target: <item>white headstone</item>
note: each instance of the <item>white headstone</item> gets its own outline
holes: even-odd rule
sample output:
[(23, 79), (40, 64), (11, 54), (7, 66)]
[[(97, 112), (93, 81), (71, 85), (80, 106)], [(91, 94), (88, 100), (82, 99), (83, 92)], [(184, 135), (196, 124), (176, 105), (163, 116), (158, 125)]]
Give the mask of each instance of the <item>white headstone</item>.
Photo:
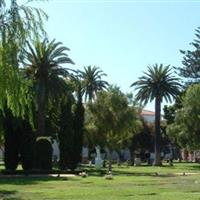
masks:
[(140, 166), (141, 164), (141, 158), (135, 158), (134, 162), (135, 166)]
[(53, 155), (53, 160), (57, 162), (58, 162), (60, 158), (60, 154), (58, 142), (54, 139), (52, 145), (53, 153), (52, 157)]
[(127, 148), (125, 148), (123, 154), (124, 160), (126, 161), (130, 161), (131, 159), (131, 154), (129, 149)]
[(84, 158), (88, 158), (89, 152), (88, 147), (87, 146), (83, 146), (82, 149), (82, 157)]
[(99, 169), (103, 167), (103, 161), (101, 157), (100, 151), (100, 147), (98, 146), (95, 147), (96, 151), (95, 165), (95, 168)]

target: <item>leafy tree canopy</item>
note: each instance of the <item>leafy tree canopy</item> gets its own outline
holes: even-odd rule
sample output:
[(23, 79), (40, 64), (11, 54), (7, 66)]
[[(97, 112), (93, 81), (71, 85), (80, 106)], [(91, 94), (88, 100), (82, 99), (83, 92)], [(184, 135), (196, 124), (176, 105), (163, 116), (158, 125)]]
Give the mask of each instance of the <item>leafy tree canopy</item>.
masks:
[(176, 111), (176, 113), (175, 122), (167, 127), (167, 132), (170, 137), (177, 143), (181, 146), (190, 149), (196, 149), (200, 147), (200, 126), (199, 122), (200, 116), (200, 84), (194, 84), (196, 85), (191, 85), (187, 90), (185, 96), (183, 96), (182, 104), (183, 106), (182, 108)]
[(139, 131), (142, 126), (142, 124), (138, 117), (137, 109), (134, 107), (129, 105), (127, 96), (121, 92), (119, 88), (114, 86), (110, 86), (108, 91), (101, 91), (97, 93), (97, 98), (93, 103), (89, 103), (87, 108), (86, 119), (86, 128), (89, 135), (89, 139), (92, 140), (95, 145), (99, 144), (99, 145), (108, 147), (110, 149), (117, 149), (121, 147), (126, 143), (129, 142), (133, 135), (134, 134)]

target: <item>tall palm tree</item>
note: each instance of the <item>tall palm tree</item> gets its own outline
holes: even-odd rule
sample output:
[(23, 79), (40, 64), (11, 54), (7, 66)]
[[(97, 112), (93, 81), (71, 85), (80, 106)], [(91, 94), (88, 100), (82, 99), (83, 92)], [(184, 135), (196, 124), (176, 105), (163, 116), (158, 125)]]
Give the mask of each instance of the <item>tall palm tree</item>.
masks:
[(83, 88), (85, 95), (85, 100), (87, 100), (91, 101), (95, 98), (97, 91), (102, 90), (107, 88), (108, 84), (109, 83), (103, 80), (102, 79), (103, 76), (107, 76), (103, 71), (98, 68), (100, 67), (93, 66), (95, 67), (89, 66), (85, 67), (84, 66), (84, 71), (79, 71), (81, 79), (83, 79)]
[(46, 105), (50, 97), (57, 97), (65, 89), (67, 89), (65, 81), (62, 77), (69, 76), (69, 69), (61, 67), (61, 64), (69, 63), (74, 64), (72, 60), (68, 56), (64, 51), (70, 50), (66, 47), (62, 46), (62, 43), (53, 41), (49, 42), (46, 38), (42, 42), (38, 41), (34, 42), (33, 44), (27, 43), (28, 50), (25, 50), (25, 61), (24, 63), (26, 67), (25, 69), (27, 74), (33, 81), (36, 99), (36, 105), (38, 113), (37, 122), (37, 136), (41, 136), (45, 135), (45, 123)]
[(160, 144), (161, 135), (160, 134), (160, 121), (161, 103), (163, 99), (163, 98), (168, 102), (172, 102), (172, 98), (174, 100), (179, 93), (181, 88), (180, 80), (174, 76), (172, 74), (170, 66), (165, 66), (156, 64), (151, 67), (151, 66), (148, 67), (148, 71), (143, 73), (145, 74), (144, 75), (140, 77), (138, 81), (134, 82), (131, 86), (131, 87), (135, 86), (138, 91), (136, 95), (136, 100), (138, 100), (145, 104), (149, 101), (152, 102), (155, 98), (155, 160), (154, 165), (161, 165)]

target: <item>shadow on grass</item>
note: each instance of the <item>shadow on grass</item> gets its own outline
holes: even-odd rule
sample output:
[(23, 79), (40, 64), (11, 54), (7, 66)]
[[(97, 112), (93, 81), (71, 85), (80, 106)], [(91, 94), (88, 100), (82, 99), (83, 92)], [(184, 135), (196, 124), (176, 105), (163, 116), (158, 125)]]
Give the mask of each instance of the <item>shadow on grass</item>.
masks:
[(100, 177), (104, 176), (106, 174), (107, 170), (107, 168), (96, 169), (94, 166), (88, 166), (84, 167), (83, 165), (82, 170), (83, 171), (84, 171), (88, 174), (90, 175), (88, 176)]
[[(200, 165), (192, 165), (191, 163), (187, 163), (189, 164), (185, 164), (187, 165), (186, 170), (190, 170), (191, 172), (194, 171), (194, 172), (199, 171), (200, 173)], [(183, 168), (182, 166), (181, 169)]]
[(7, 200), (23, 200), (20, 198), (16, 197), (17, 191), (13, 190), (10, 191), (6, 190), (0, 190), (0, 199)]
[(0, 178), (0, 185), (6, 184), (11, 185), (27, 185), (31, 184), (29, 185), (40, 184), (41, 182), (58, 181), (79, 181), (82, 179), (80, 178), (76, 178), (66, 177), (68, 178), (62, 177), (11, 177), (7, 178)]
[(162, 173), (157, 173), (155, 168), (155, 172), (137, 172), (131, 171), (133, 172), (128, 171), (114, 170), (113, 171), (113, 175), (117, 175), (130, 176), (144, 176), (159, 177), (174, 177), (178, 175), (171, 173), (164, 173), (160, 174)]
[(13, 190), (12, 191), (4, 190), (0, 190), (0, 196), (9, 195), (13, 195), (17, 193), (17, 191)]
[(140, 194), (140, 196), (154, 196), (158, 194), (156, 193), (148, 193), (144, 194)]
[[(147, 193), (143, 194), (137, 194), (140, 196), (154, 196), (158, 194), (156, 193)], [(126, 194), (123, 196), (128, 197), (132, 197), (137, 195), (134, 194)]]
[[(160, 177), (173, 177), (178, 176), (172, 173), (164, 173), (160, 174), (156, 173), (157, 170), (155, 168), (155, 172), (146, 172), (141, 171), (141, 172), (125, 170), (124, 166), (123, 168), (123, 172), (122, 170), (119, 170), (115, 168), (112, 170), (112, 174), (114, 175), (121, 176), (143, 176)], [(108, 169), (106, 168), (104, 168), (100, 170), (98, 170), (93, 167), (86, 167), (88, 168), (83, 170), (86, 171), (89, 175), (90, 176), (98, 177), (102, 177), (106, 175), (108, 173)], [(134, 168), (133, 169), (134, 171)]]
[[(119, 166), (116, 168), (114, 167), (112, 171), (113, 176), (114, 175), (120, 176), (144, 176), (161, 177), (171, 177), (178, 176), (172, 173), (165, 173), (159, 174), (155, 171), (157, 171), (156, 167), (154, 171), (153, 170), (149, 172), (145, 172), (141, 170), (141, 172), (135, 171), (133, 166), (130, 166), (126, 168), (125, 166)], [(108, 169), (106, 168), (102, 168), (101, 170), (97, 170), (95, 167), (91, 166), (88, 166), (82, 169), (89, 174), (89, 176), (101, 177), (107, 174), (108, 173)], [(173, 165), (172, 167), (168, 166), (162, 166), (163, 168), (167, 167), (169, 168), (173, 168)], [(144, 165), (140, 167), (150, 167), (152, 166)], [(132, 168), (132, 171), (130, 171), (130, 168)]]
[[(16, 177), (11, 175), (10, 177), (5, 177), (1, 176), (0, 179), (0, 184), (21, 185), (36, 184), (40, 184), (41, 182), (54, 181), (74, 181), (81, 182), (82, 178), (78, 176), (74, 177), (52, 177), (48, 176), (44, 177), (36, 177), (26, 176)], [(142, 169), (143, 167), (147, 168), (152, 166), (143, 165), (142, 166), (141, 170), (139, 171), (134, 170), (135, 167), (131, 166), (127, 166), (121, 165), (123, 166), (113, 166), (113, 175), (122, 176), (147, 176), (157, 178), (166, 177), (166, 178), (179, 176), (181, 176), (174, 173), (173, 174), (173, 170), (168, 173), (166, 172), (160, 173), (156, 173), (157, 169), (156, 166), (153, 170), (153, 168), (149, 171), (145, 171), (145, 169)], [(90, 177), (101, 177), (106, 176), (104, 175), (108, 173), (108, 168), (103, 168), (99, 170), (97, 169), (93, 166), (82, 166), (80, 167), (81, 171), (85, 171), (89, 176)], [(179, 169), (186, 171), (189, 170), (195, 172), (199, 171), (200, 173), (200, 165), (194, 165), (191, 163), (186, 164), (178, 166), (180, 165), (177, 163), (172, 167), (164, 165), (163, 164), (162, 168), (171, 169), (173, 168), (176, 169), (178, 168), (174, 166), (177, 165)], [(89, 182), (85, 183), (83, 184), (92, 184)], [(140, 167), (137, 167), (137, 169), (140, 168)]]

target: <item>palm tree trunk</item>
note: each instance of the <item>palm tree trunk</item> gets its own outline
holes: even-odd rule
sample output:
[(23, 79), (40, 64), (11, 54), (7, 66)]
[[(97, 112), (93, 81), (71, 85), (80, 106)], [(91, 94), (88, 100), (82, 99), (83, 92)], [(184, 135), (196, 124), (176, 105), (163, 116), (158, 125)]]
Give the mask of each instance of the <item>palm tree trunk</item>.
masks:
[(37, 131), (37, 137), (40, 136), (44, 136), (45, 134), (45, 125), (46, 127), (45, 120), (45, 106), (46, 108), (45, 103), (46, 103), (45, 100), (45, 86), (41, 86), (40, 91), (38, 95), (37, 102), (38, 100), (37, 104), (38, 102), (38, 114), (37, 121), (38, 119), (37, 124), (38, 122)]
[(161, 141), (160, 124), (160, 120), (161, 104), (161, 99), (158, 95), (158, 97), (156, 97), (155, 102), (155, 159), (154, 164), (155, 166), (159, 166), (162, 165), (161, 160), (161, 150), (160, 145)]

